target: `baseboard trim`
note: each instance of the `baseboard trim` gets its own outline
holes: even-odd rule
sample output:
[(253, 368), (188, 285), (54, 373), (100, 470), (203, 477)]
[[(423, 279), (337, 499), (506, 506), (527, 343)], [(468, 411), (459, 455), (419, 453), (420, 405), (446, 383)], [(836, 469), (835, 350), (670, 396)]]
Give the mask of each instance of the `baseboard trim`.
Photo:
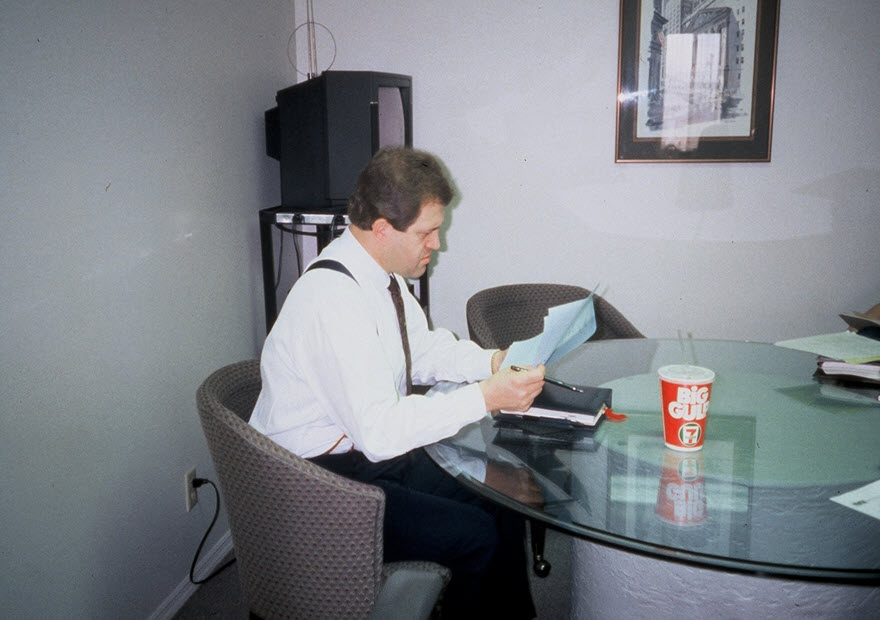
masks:
[[(191, 583), (188, 573), (178, 585), (150, 616), (147, 620), (171, 620), (195, 592), (199, 586)], [(203, 555), (194, 572), (197, 578), (202, 578), (217, 568), (233, 548), (233, 543), (230, 531), (228, 529), (218, 540), (208, 552)]]

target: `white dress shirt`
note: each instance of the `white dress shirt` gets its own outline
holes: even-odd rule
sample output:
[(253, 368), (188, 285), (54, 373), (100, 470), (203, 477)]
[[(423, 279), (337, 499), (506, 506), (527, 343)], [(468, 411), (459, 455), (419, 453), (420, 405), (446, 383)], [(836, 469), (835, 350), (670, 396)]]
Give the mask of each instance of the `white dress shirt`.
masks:
[(388, 289), (389, 275), (364, 249), (348, 229), (321, 252), (320, 259), (335, 259), (347, 267), (354, 277), (328, 269), (317, 269), (304, 273), (292, 288), (264, 345), (261, 360), (262, 390), (251, 418), (251, 425), (294, 453), (304, 457), (345, 452), (354, 447), (374, 462), (388, 459), (456, 433), (463, 426), (486, 415), (485, 402), (477, 382), (491, 375), (491, 353), (472, 342), (458, 339), (446, 329), (429, 330), (423, 310), (401, 279), (411, 353), (413, 384), (429, 385), (442, 380), (468, 384), (457, 390), (428, 397), (419, 395), (405, 396), (405, 361), (396, 313)]

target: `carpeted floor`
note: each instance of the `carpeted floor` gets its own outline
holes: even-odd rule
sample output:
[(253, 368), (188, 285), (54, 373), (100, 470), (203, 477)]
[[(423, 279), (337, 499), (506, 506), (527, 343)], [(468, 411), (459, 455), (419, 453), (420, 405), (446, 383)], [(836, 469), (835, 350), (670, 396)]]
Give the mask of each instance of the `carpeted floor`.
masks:
[[(538, 620), (562, 620), (570, 617), (570, 592), (571, 548), (570, 539), (567, 535), (551, 530), (547, 530), (545, 549), (545, 558), (553, 565), (550, 575), (542, 580), (530, 572), (533, 598), (538, 612)], [(175, 620), (248, 620), (248, 609), (242, 598), (238, 578), (237, 567), (234, 562), (230, 567), (199, 588), (175, 616)]]

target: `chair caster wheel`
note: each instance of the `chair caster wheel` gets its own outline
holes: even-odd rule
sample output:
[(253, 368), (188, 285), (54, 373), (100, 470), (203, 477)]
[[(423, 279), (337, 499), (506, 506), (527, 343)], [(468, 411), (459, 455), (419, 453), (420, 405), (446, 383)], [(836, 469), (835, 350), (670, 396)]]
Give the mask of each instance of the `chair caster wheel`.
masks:
[(543, 559), (535, 559), (533, 566), (533, 570), (536, 575), (541, 578), (546, 578), (549, 574), (551, 570), (551, 564), (547, 561)]

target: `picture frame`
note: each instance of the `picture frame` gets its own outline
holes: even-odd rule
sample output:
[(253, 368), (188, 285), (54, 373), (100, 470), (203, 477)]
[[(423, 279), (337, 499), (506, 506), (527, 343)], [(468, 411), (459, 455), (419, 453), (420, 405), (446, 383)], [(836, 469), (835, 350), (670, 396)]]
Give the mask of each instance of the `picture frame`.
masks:
[[(664, 0), (621, 0), (619, 46), (615, 162), (770, 162), (779, 13), (779, 0), (708, 0), (690, 3), (670, 3), (679, 10), (663, 16)], [(684, 13), (683, 7), (693, 6), (691, 13)]]

